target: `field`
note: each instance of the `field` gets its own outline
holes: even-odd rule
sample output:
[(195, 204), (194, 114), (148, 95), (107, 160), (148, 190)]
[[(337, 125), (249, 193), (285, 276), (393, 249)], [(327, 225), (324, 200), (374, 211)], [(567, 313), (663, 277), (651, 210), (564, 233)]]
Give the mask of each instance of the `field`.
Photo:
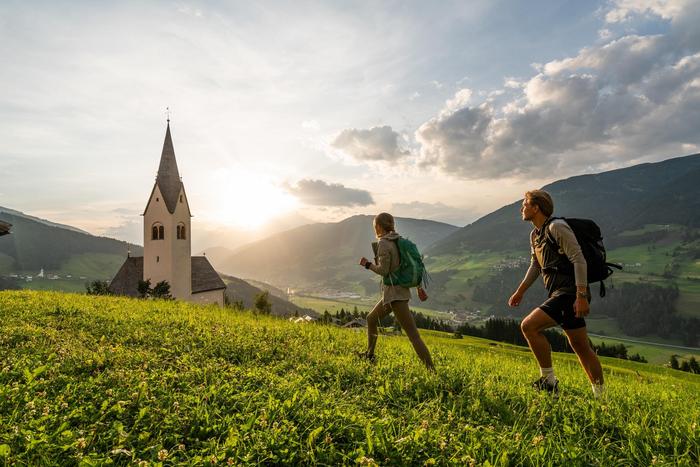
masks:
[[(356, 299), (333, 299), (302, 295), (298, 295), (293, 297), (290, 301), (298, 306), (311, 309), (321, 314), (326, 310), (333, 315), (341, 309), (352, 312), (355, 306), (361, 312), (369, 312), (374, 306), (379, 298), (379, 296), (371, 299), (366, 298)], [(434, 310), (429, 308), (411, 305), (411, 309), (416, 312), (419, 312), (426, 316), (448, 321), (452, 318), (452, 314), (442, 311)], [(415, 297), (415, 290), (412, 292)]]
[(555, 354), (554, 360), (563, 390), (556, 400), (527, 386), (537, 369), (527, 350), (478, 339), (454, 339), (441, 333), (424, 332), (439, 371), (429, 374), (420, 364), (405, 337), (380, 337), (376, 365), (357, 360), (351, 352), (363, 349), (364, 333), (332, 327), (300, 324), (244, 312), (172, 302), (28, 291), (0, 292), (0, 457), (8, 465), (78, 464), (89, 465), (148, 463), (155, 465), (301, 464), (608, 465), (697, 465), (700, 460), (700, 376), (647, 365), (604, 358), (608, 394), (602, 402), (591, 399), (590, 388), (572, 355)]

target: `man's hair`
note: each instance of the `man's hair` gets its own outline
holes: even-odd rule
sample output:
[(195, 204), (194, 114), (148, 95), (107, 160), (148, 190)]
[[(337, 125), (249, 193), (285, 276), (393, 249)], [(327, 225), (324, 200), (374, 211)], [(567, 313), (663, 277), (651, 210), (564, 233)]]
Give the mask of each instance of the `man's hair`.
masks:
[(532, 190), (525, 193), (525, 198), (528, 202), (530, 204), (538, 206), (540, 210), (545, 216), (549, 217), (553, 214), (554, 210), (554, 204), (550, 194), (543, 190)]
[(381, 226), (384, 231), (390, 232), (395, 230), (395, 223), (394, 218), (390, 213), (383, 212), (374, 217), (374, 221), (377, 225)]

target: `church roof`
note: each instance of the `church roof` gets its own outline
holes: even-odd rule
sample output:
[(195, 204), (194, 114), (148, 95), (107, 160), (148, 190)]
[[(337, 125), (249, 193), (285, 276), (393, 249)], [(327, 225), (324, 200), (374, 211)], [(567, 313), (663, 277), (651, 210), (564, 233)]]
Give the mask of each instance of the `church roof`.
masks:
[(0, 221), (0, 236), (2, 236), (10, 233), (10, 229), (12, 225), (8, 223), (1, 220)]
[[(109, 286), (109, 291), (117, 295), (125, 295), (135, 297), (139, 296), (138, 289), (138, 282), (143, 279), (143, 257), (128, 257), (111, 282)], [(192, 294), (214, 290), (225, 289), (226, 285), (205, 256), (191, 258), (192, 283), (191, 284)]]
[(173, 214), (177, 205), (178, 198), (182, 185), (175, 157), (174, 148), (171, 137), (169, 122), (168, 122), (156, 182), (159, 187), (167, 207), (168, 211)]

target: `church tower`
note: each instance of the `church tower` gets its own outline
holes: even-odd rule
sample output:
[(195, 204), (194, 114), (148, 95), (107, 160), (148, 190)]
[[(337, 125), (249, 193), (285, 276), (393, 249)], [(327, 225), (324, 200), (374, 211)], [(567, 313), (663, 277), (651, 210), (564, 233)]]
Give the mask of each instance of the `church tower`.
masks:
[[(202, 304), (217, 304), (224, 307), (226, 285), (205, 256), (191, 257), (191, 215), (189, 205), (177, 166), (168, 119), (167, 128), (156, 179), (143, 215), (144, 225), (144, 257), (127, 256), (121, 267), (109, 285), (109, 291), (114, 294), (141, 298), (140, 282), (150, 280), (151, 287), (162, 281), (167, 281), (170, 286), (170, 293), (174, 298)], [(0, 222), (0, 235), (7, 233), (3, 225), (10, 226)]]
[(189, 301), (192, 297), (191, 225), (191, 215), (184, 187), (179, 174), (174, 151), (168, 119), (167, 127), (158, 171), (155, 183), (143, 215), (144, 219), (144, 238), (143, 281), (150, 279), (152, 287), (160, 281), (167, 281), (170, 285), (170, 293), (175, 298)]

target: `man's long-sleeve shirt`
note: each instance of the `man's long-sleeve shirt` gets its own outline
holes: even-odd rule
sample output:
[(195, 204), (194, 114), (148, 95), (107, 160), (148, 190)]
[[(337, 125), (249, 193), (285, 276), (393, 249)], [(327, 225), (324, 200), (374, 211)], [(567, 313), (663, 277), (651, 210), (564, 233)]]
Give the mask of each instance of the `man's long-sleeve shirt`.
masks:
[[(523, 281), (527, 288), (542, 274), (545, 285), (551, 294), (576, 293), (576, 286), (587, 287), (587, 265), (579, 244), (572, 229), (563, 219), (555, 219), (546, 226), (550, 236), (556, 243), (556, 247), (546, 238), (546, 232), (535, 229), (531, 232), (531, 263)], [(573, 266), (573, 277), (569, 266), (562, 263), (563, 254)]]

